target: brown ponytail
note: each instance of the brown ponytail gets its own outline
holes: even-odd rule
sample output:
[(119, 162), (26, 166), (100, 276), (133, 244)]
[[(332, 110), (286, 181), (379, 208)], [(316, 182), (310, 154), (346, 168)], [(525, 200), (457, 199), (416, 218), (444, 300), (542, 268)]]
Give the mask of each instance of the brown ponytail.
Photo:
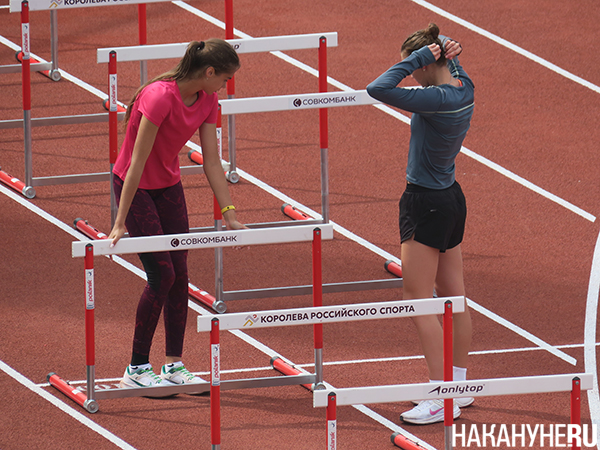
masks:
[(140, 92), (148, 85), (156, 81), (167, 80), (178, 81), (193, 78), (201, 77), (209, 67), (214, 68), (216, 74), (235, 72), (240, 66), (239, 58), (234, 48), (227, 42), (223, 40), (214, 38), (206, 41), (192, 41), (188, 46), (184, 55), (175, 68), (158, 76), (140, 87), (136, 92), (129, 103), (124, 120), (126, 126), (130, 117), (132, 107)]
[(439, 45), (441, 50), (441, 55), (436, 64), (442, 65), (446, 65), (445, 54), (445, 50), (439, 37), (439, 27), (434, 23), (430, 23), (427, 28), (415, 32), (406, 39), (401, 48), (401, 53), (408, 55), (421, 48), (435, 43)]

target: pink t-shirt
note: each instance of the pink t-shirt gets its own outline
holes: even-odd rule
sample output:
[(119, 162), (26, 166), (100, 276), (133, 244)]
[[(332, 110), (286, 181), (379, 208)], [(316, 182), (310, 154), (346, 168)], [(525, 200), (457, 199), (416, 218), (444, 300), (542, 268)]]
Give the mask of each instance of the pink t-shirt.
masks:
[(203, 90), (199, 91), (199, 96), (195, 103), (188, 107), (182, 101), (178, 86), (175, 81), (157, 81), (145, 87), (139, 95), (133, 106), (124, 141), (113, 169), (114, 174), (124, 180), (131, 163), (132, 154), (142, 115), (159, 128), (154, 145), (146, 163), (139, 185), (140, 189), (159, 189), (175, 185), (180, 179), (179, 152), (203, 123), (217, 123), (218, 94), (207, 95)]

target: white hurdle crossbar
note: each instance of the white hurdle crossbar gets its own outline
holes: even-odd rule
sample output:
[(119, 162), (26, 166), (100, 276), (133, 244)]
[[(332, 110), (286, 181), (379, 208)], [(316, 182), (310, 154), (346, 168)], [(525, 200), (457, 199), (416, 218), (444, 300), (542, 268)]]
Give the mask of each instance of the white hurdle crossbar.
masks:
[(347, 91), (303, 94), (271, 96), (236, 99), (225, 99), (220, 101), (223, 115), (243, 114), (250, 113), (283, 111), (290, 110), (315, 109), (348, 106), (372, 105), (380, 103), (369, 95), (365, 90), (360, 90), (356, 91)]
[[(320, 324), (340, 322), (411, 317), (425, 315), (440, 315), (444, 313), (446, 301), (451, 301), (453, 313), (464, 312), (464, 297), (445, 297), (426, 299), (394, 301), (340, 305), (306, 308), (295, 308), (279, 310), (268, 310), (256, 312), (234, 313), (219, 316), (219, 330), (244, 330), (269, 327)], [(203, 316), (197, 316), (197, 332), (210, 332), (213, 317)]]
[(463, 381), (456, 381), (433, 383), (426, 383), (348, 388), (343, 388), (332, 390), (314, 391), (313, 407), (327, 407), (327, 393), (335, 392), (337, 405), (348, 405), (386, 403), (406, 401), (417, 399), (440, 399), (467, 397), (513, 395), (572, 391), (572, 380), (576, 377), (580, 377), (582, 390), (593, 389), (593, 374), (562, 374), (558, 375), (549, 375), (491, 379), (478, 379)]
[[(238, 54), (307, 49), (314, 49), (319, 47), (319, 41), (321, 37), (327, 37), (327, 47), (336, 47), (338, 42), (337, 32), (329, 32), (327, 33), (319, 33), (252, 38), (253, 39), (231, 39), (227, 40), (235, 49)], [(97, 49), (97, 63), (108, 63), (110, 52), (115, 51), (119, 62), (152, 60), (180, 58), (184, 55), (189, 42), (177, 43), (153, 45), (117, 47)]]
[[(112, 248), (110, 240), (106, 239), (94, 241), (76, 241), (72, 243), (72, 257), (84, 257), (86, 246), (92, 245), (94, 255), (111, 255), (171, 251), (254, 245), (269, 244), (275, 244), (312, 241), (314, 225), (296, 225), (287, 227), (266, 228), (204, 232), (142, 237), (123, 238)], [(317, 227), (322, 231), (322, 239), (333, 240), (333, 224), (321, 224)]]
[[(354, 405), (411, 401), (415, 399), (444, 399), (444, 403), (451, 402), (453, 398), (529, 394), (559, 392), (570, 392), (571, 413), (570, 424), (581, 425), (580, 411), (581, 407), (580, 391), (593, 389), (593, 375), (586, 373), (488, 379), (478, 379), (463, 381), (448, 381), (444, 382), (378, 386), (317, 390), (313, 391), (313, 407), (327, 407), (328, 449), (335, 448), (337, 441), (337, 428), (335, 422), (337, 405)], [(402, 448), (413, 449), (422, 448), (419, 444), (407, 439), (403, 433), (396, 432), (390, 436), (393, 444)], [(453, 449), (453, 429), (445, 420), (445, 450)], [(573, 441), (571, 449), (575, 450), (580, 448)], [(452, 420), (450, 415), (450, 425)]]
[[(84, 7), (110, 6), (115, 5), (140, 4), (159, 2), (165, 2), (171, 0), (124, 0), (100, 2), (88, 1), (68, 1), (46, 0), (28, 0), (30, 11), (50, 11), (58, 9), (76, 9)], [(21, 12), (21, 0), (10, 0), (10, 12)]]

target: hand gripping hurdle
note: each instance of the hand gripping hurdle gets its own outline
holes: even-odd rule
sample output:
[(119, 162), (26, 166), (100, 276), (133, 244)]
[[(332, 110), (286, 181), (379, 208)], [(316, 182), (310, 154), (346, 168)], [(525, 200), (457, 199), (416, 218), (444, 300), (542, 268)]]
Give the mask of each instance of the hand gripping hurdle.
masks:
[[(321, 326), (326, 323), (393, 318), (402, 318), (423, 315), (433, 315), (464, 311), (464, 297), (448, 297), (390, 302), (321, 306), (309, 308), (297, 308), (226, 314), (217, 319), (209, 316), (199, 316), (197, 320), (197, 332), (211, 332), (211, 343), (218, 342), (218, 338), (213, 335), (215, 331), (215, 321), (218, 321), (218, 330), (245, 330), (259, 328), (301, 325)], [(327, 396), (329, 404), (327, 415), (328, 423), (327, 439), (328, 443), (328, 450), (335, 450), (336, 437), (335, 393), (332, 397), (330, 391)], [(317, 346), (322, 344), (322, 336), (318, 337), (315, 331), (315, 378), (318, 379), (318, 373), (322, 373), (323, 359), (317, 352)], [(211, 402), (211, 417), (215, 418), (210, 422), (215, 426), (220, 426), (216, 419), (220, 417), (220, 405), (216, 402)], [(220, 443), (220, 431), (212, 429), (210, 434)], [(213, 364), (212, 370), (219, 367), (219, 364)], [(327, 392), (316, 388), (314, 392)], [(213, 440), (213, 449), (217, 448), (215, 442)], [(275, 356), (271, 361), (278, 360)], [(217, 373), (215, 378), (220, 379)], [(315, 284), (319, 282), (317, 277)]]

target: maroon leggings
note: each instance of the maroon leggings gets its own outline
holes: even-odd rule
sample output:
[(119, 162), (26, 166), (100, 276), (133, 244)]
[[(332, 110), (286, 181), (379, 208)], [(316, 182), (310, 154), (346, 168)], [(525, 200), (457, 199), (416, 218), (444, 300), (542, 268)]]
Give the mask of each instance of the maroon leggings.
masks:
[[(181, 357), (187, 318), (188, 286), (187, 251), (143, 253), (138, 255), (145, 269), (148, 281), (141, 296), (137, 309), (133, 345), (133, 355), (139, 359), (141, 355), (149, 356), (153, 338), (161, 312), (164, 307), (164, 319), (166, 339), (166, 356)], [(182, 185), (181, 181), (172, 187), (154, 190), (137, 189), (125, 223), (131, 237), (185, 233), (189, 232), (188, 214)], [(114, 180), (115, 195), (118, 204), (124, 182), (115, 175)]]

